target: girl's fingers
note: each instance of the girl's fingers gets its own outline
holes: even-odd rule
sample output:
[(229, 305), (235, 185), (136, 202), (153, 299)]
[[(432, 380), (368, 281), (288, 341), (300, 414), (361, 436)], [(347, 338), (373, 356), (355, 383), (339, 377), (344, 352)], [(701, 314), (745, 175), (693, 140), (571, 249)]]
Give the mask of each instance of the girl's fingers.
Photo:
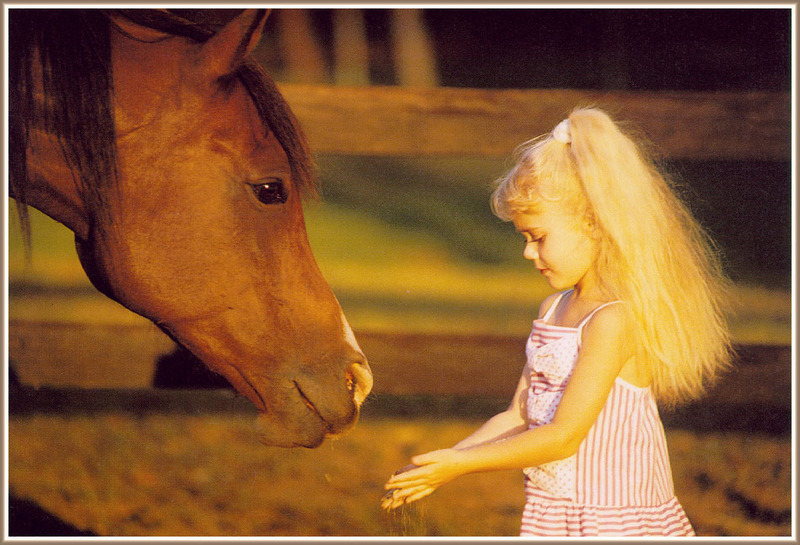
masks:
[(423, 476), (407, 476), (402, 478), (391, 478), (386, 482), (385, 488), (406, 488), (410, 486), (419, 485), (424, 478)]
[(395, 489), (390, 491), (382, 498), (381, 503), (381, 508), (388, 510), (394, 509), (403, 505), (403, 498), (399, 493), (399, 489)]
[(422, 468), (415, 469), (393, 475), (386, 483), (385, 488), (392, 488), (407, 487), (420, 484), (421, 482), (425, 480), (426, 476), (429, 472)]
[(418, 466), (412, 463), (411, 463), (396, 471), (393, 475), (394, 476), (398, 475), (417, 468)]
[(408, 489), (393, 489), (383, 496), (381, 503), (381, 507), (388, 510), (396, 508), (426, 496), (430, 494), (435, 489), (425, 486), (420, 486)]
[(424, 486), (417, 486), (413, 487), (399, 488), (394, 489), (387, 493), (384, 497), (388, 497), (395, 501), (404, 501), (408, 496), (413, 494), (426, 487)]
[(388, 497), (384, 496), (381, 501), (381, 508), (388, 510), (394, 509), (398, 506), (397, 501), (392, 497)]
[(393, 509), (408, 503), (416, 501), (429, 495), (442, 483), (437, 471), (439, 466), (436, 462), (449, 459), (452, 453), (450, 449), (445, 449), (416, 456), (412, 458), (412, 463), (395, 472), (385, 484), (384, 488), (388, 491), (381, 499), (381, 506), (386, 509)]
[(404, 499), (406, 503), (411, 503), (427, 496), (434, 492), (435, 488), (427, 487), (423, 487), (420, 491), (410, 495)]

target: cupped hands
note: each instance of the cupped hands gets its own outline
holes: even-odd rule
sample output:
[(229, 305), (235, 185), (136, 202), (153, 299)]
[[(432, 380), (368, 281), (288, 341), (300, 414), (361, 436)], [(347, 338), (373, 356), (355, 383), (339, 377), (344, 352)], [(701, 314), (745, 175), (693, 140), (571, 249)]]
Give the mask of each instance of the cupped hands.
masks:
[(393, 474), (384, 486), (388, 491), (383, 497), (381, 503), (382, 508), (390, 510), (423, 498), (429, 495), (442, 485), (465, 473), (463, 461), (463, 453), (454, 449), (443, 449), (416, 456), (411, 459), (412, 463)]

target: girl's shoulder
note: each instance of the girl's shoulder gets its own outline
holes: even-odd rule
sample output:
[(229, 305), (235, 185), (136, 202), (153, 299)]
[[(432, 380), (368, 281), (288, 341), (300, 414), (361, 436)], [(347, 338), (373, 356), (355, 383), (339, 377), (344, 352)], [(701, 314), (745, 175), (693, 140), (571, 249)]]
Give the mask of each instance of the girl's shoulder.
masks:
[(554, 306), (560, 301), (562, 297), (569, 293), (572, 290), (566, 290), (568, 291), (554, 293), (547, 297), (542, 303), (539, 308), (537, 319), (543, 319)]
[(631, 317), (628, 307), (621, 301), (613, 301), (601, 305), (594, 309), (582, 322), (580, 326), (581, 331), (591, 328), (594, 330), (602, 330), (606, 332), (619, 332), (631, 330)]

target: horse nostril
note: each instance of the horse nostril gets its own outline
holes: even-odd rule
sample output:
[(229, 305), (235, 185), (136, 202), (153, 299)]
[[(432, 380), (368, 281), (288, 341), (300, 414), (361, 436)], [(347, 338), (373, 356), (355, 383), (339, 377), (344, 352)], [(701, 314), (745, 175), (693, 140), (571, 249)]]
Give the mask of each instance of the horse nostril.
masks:
[(346, 382), (348, 390), (352, 392), (356, 405), (360, 406), (371, 390), (373, 385), (373, 377), (369, 368), (366, 364), (358, 363), (352, 363), (346, 374)]

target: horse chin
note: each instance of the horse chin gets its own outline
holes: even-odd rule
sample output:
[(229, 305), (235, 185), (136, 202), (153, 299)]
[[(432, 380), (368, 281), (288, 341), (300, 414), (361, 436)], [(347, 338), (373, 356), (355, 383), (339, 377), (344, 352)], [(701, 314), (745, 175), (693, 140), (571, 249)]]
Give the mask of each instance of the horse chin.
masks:
[(305, 427), (299, 429), (294, 426), (287, 427), (285, 423), (276, 420), (266, 413), (260, 413), (256, 420), (256, 433), (258, 439), (264, 446), (290, 448), (300, 447), (315, 448), (321, 445), (328, 435), (328, 426), (322, 421), (318, 419), (313, 423), (307, 423)]
[(295, 388), (285, 388), (286, 396), (278, 398), (282, 401), (282, 406), (275, 406), (275, 402), (268, 404), (257, 388), (237, 369), (231, 366), (226, 366), (221, 372), (240, 394), (251, 400), (257, 408), (259, 413), (256, 420), (256, 432), (258, 440), (266, 446), (283, 447), (290, 448), (295, 447), (316, 448), (328, 437), (336, 437), (342, 435), (354, 427), (358, 420), (359, 408), (354, 400), (350, 414), (337, 417), (329, 415), (330, 419), (336, 423), (332, 424), (324, 417), (310, 399), (303, 393), (297, 381), (291, 381)]
[(266, 446), (316, 448), (327, 438), (336, 438), (350, 431), (357, 423), (360, 412), (358, 406), (354, 403), (349, 414), (336, 417), (330, 414), (327, 420), (298, 387), (299, 399), (294, 398), (285, 400), (286, 404), (283, 408), (273, 412), (260, 412), (256, 420), (256, 432), (258, 440)]

